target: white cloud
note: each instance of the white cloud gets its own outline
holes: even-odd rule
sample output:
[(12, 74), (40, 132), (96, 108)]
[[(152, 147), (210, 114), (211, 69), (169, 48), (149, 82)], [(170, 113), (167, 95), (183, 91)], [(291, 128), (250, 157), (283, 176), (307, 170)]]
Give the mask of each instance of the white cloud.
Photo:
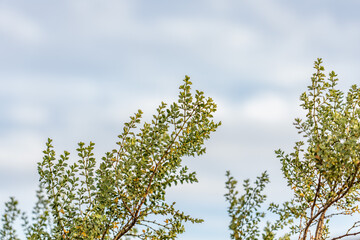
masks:
[(205, 54), (204, 47), (211, 51), (216, 50), (217, 46), (225, 47), (228, 49), (236, 50), (240, 48), (245, 49), (256, 45), (256, 35), (247, 27), (243, 24), (230, 22), (225, 20), (216, 21), (210, 18), (204, 17), (190, 17), (185, 19), (178, 17), (171, 18), (158, 20), (153, 27), (154, 27), (159, 35), (156, 36), (159, 38), (154, 40), (170, 44), (178, 44), (184, 47), (193, 47), (195, 51)]
[(0, 34), (2, 33), (3, 36), (8, 37), (22, 43), (38, 43), (42, 41), (43, 37), (43, 33), (39, 24), (29, 17), (22, 14), (16, 11), (8, 9), (2, 8), (4, 9), (0, 9)]
[[(200, 33), (204, 41), (198, 45), (191, 44), (193, 56), (198, 56), (203, 62), (207, 62), (217, 69), (228, 72), (241, 77), (239, 80), (250, 78), (260, 84), (265, 82), (284, 87), (298, 85), (309, 80), (313, 71), (312, 64), (317, 57), (324, 57), (325, 64), (334, 63), (338, 65), (344, 62), (349, 63), (354, 60), (352, 56), (359, 51), (358, 43), (360, 39), (360, 31), (358, 27), (358, 22), (340, 22), (338, 15), (322, 12), (316, 15), (310, 14), (305, 17), (301, 11), (297, 11), (294, 5), (282, 4), (275, 1), (248, 1), (242, 5), (258, 17), (248, 25), (242, 21), (224, 20), (217, 20), (213, 27), (210, 19), (203, 18), (203, 22), (208, 22), (211, 27), (207, 28), (202, 27), (200, 31), (195, 31), (195, 40)], [(187, 23), (187, 28), (183, 25), (181, 29), (190, 29), (195, 27), (197, 22), (192, 19), (183, 21), (182, 24)], [(189, 31), (186, 38), (191, 39), (193, 35)], [(207, 34), (212, 30), (218, 35)]]
[(257, 16), (261, 23), (265, 24), (266, 27), (270, 27), (273, 30), (277, 29), (281, 29), (281, 30), (290, 28), (295, 27), (294, 25), (298, 23), (300, 13), (282, 3), (281, 5), (278, 1), (259, 0), (252, 1), (247, 1), (246, 3), (248, 8)]
[(258, 92), (253, 95), (238, 102), (230, 102), (226, 99), (218, 97), (217, 101), (219, 108), (218, 112), (216, 113), (216, 117), (225, 123), (235, 126), (244, 123), (252, 125), (261, 125), (263, 124), (267, 126), (271, 125), (276, 126), (282, 125), (287, 122), (291, 123), (294, 116), (300, 112), (298, 105), (297, 99), (288, 99), (288, 97), (274, 92)]
[[(224, 186), (224, 182), (225, 177), (223, 177), (225, 173), (223, 172), (216, 176), (216, 177), (212, 175), (208, 174), (208, 175), (202, 173), (197, 175), (199, 182), (191, 184), (186, 183), (177, 185), (170, 188), (167, 193), (168, 195), (169, 201), (180, 201), (187, 204), (191, 203), (194, 205), (202, 205), (209, 204), (207, 205), (223, 203), (222, 195), (225, 193)], [(195, 199), (189, 198), (189, 196), (196, 196), (196, 195), (200, 197)], [(200, 204), (205, 198), (207, 203)], [(190, 165), (185, 160), (183, 164)], [(189, 173), (194, 170), (190, 168)], [(220, 176), (220, 178), (215, 178)]]
[(18, 131), (20, 132), (12, 132), (8, 134), (2, 134), (0, 140), (0, 168), (5, 169), (11, 169), (19, 171), (23, 171), (24, 170), (29, 171), (29, 169), (36, 169), (36, 163), (42, 160), (42, 151), (44, 147), (45, 138), (44, 138), (35, 132)]
[(7, 80), (2, 82), (2, 88), (0, 88), (0, 95), (15, 97), (19, 101), (24, 101), (24, 99), (31, 99), (35, 101), (42, 100), (44, 105), (50, 100), (56, 100), (58, 101), (62, 99), (68, 100), (69, 97), (73, 98), (77, 100), (81, 99), (94, 98), (98, 95), (100, 89), (99, 88), (100, 83), (91, 78), (67, 76), (65, 77), (61, 76), (41, 74), (26, 75), (15, 73), (11, 75), (1, 75), (1, 78)]
[(71, 16), (73, 19), (74, 23), (70, 28), (74, 28), (81, 33), (81, 36), (86, 36), (90, 35), (95, 39), (115, 38), (120, 36), (125, 37), (133, 32), (136, 32), (136, 18), (134, 15), (134, 8), (136, 5), (136, 1), (132, 0), (133, 1), (116, 1), (112, 0), (104, 2), (94, 1), (86, 1), (82, 0), (78, 1), (71, 1), (71, 0), (66, 2), (68, 3)]
[(312, 75), (313, 71), (312, 67), (311, 62), (307, 63), (293, 60), (294, 61), (292, 61), (285, 65), (278, 65), (272, 66), (272, 69), (268, 69), (269, 71), (273, 71), (273, 73), (271, 79), (277, 82), (280, 86), (290, 87), (297, 83), (310, 83), (310, 79)]
[(220, 0), (222, 1), (216, 0), (203, 0), (203, 5), (204, 3), (207, 7), (209, 4), (212, 9), (213, 10), (217, 12), (221, 12), (225, 14), (233, 7), (232, 4), (232, 0)]
[(9, 111), (9, 117), (12, 122), (16, 124), (25, 125), (34, 125), (39, 126), (45, 123), (47, 123), (46, 122), (48, 118), (48, 114), (44, 107), (37, 104), (22, 103), (20, 104), (14, 104)]
[(242, 109), (243, 115), (247, 120), (253, 121), (261, 123), (272, 123), (281, 122), (287, 119), (287, 115), (289, 114), (288, 107), (286, 101), (277, 95), (271, 94), (262, 94), (254, 97), (245, 103)]

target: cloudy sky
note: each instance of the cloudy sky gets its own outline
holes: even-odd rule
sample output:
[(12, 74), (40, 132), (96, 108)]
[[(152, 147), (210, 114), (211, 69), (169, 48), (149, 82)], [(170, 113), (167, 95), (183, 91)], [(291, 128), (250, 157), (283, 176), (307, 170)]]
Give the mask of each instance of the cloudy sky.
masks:
[(29, 211), (34, 202), (37, 179), (36, 163), (42, 159), (42, 153), (47, 137), (52, 138), (57, 151), (69, 150), (73, 154), (78, 141), (94, 141), (96, 145), (96, 154), (100, 157), (103, 153), (112, 149), (125, 121), (140, 108), (145, 112), (145, 121), (153, 114), (156, 107), (161, 101), (171, 102), (177, 99), (178, 87), (185, 75), (189, 75), (194, 83), (192, 88), (202, 90), (218, 104), (217, 120), (221, 120), (223, 124), (207, 143), (207, 154), (197, 159), (186, 159), (185, 163), (198, 173), (200, 183), (173, 189), (169, 194), (169, 199), (177, 201), (179, 208), (205, 219), (205, 223), (198, 225), (188, 225), (182, 240), (214, 240), (229, 239), (227, 208), (223, 195), (226, 170), (231, 170), (237, 179), (254, 178), (265, 170), (269, 171), (271, 182), (267, 189), (269, 199), (280, 202), (290, 197), (273, 150), (280, 148), (290, 151), (295, 141), (300, 139), (292, 125), (293, 119), (302, 114), (299, 106), (299, 96), (309, 84), (314, 60), (319, 57), (323, 58), (326, 71), (335, 70), (339, 75), (341, 88), (345, 89), (359, 81), (360, 69), (360, 28), (359, 1), (311, 0), (298, 1), (252, 0), (195, 0), (171, 1), (71, 0), (55, 1), (1, 0), (0, 6), (0, 206), (12, 195), (20, 200), (20, 206)]

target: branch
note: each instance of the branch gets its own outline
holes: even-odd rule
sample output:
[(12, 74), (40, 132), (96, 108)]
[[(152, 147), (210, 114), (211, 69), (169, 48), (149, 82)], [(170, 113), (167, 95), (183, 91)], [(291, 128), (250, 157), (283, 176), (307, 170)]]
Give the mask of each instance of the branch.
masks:
[(350, 236), (354, 236), (360, 234), (360, 232), (355, 232), (357, 233), (349, 233), (336, 237), (331, 239), (331, 240), (335, 240)]
[(156, 175), (157, 171), (159, 168), (162, 162), (165, 158), (168, 155), (169, 151), (175, 142), (177, 138), (182, 131), (184, 129), (185, 125), (192, 116), (194, 113), (196, 109), (193, 109), (193, 110), (186, 120), (184, 121), (182, 126), (177, 133), (174, 138), (171, 144), (169, 145), (164, 154), (159, 161), (158, 161), (152, 174), (150, 177), (148, 185), (145, 191), (145, 193), (140, 203), (136, 208), (134, 215), (128, 222), (122, 230), (115, 236), (113, 240), (118, 240), (130, 230), (136, 223), (139, 217), (140, 211), (140, 210), (146, 199), (149, 193), (153, 180)]

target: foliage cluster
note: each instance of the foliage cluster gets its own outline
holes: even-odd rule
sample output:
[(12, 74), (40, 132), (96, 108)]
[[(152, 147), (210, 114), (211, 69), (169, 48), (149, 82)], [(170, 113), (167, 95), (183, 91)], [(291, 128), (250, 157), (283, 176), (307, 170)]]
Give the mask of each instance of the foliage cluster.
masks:
[[(195, 172), (189, 172), (188, 168), (182, 164), (182, 157), (201, 155), (205, 153), (204, 143), (221, 123), (215, 123), (212, 119), (217, 106), (211, 98), (206, 98), (202, 92), (191, 93), (191, 80), (186, 76), (184, 84), (180, 86), (179, 100), (169, 105), (162, 102), (150, 123), (144, 123), (142, 127), (137, 130), (142, 114), (140, 110), (125, 124), (123, 131), (118, 137), (117, 148), (105, 154), (98, 167), (93, 153), (94, 143), (85, 144), (80, 142), (77, 149), (78, 155), (78, 161), (73, 163), (69, 161), (69, 152), (65, 151), (57, 158), (50, 138), (46, 144), (43, 161), (38, 164), (38, 170), (40, 177), (40, 190), (38, 194), (38, 201), (34, 210), (34, 216), (31, 222), (23, 215), (25, 234), (28, 239), (122, 239), (126, 237), (131, 237), (141, 239), (174, 239), (180, 234), (184, 232), (184, 222), (201, 223), (202, 219), (194, 218), (177, 209), (175, 203), (167, 203), (165, 191), (170, 187), (178, 184), (198, 182)], [(0, 233), (1, 239), (18, 239), (13, 224), (16, 218), (20, 213), (15, 199), (11, 199), (6, 206), (5, 213), (2, 219), (4, 226)]]
[[(322, 64), (322, 59), (316, 59), (314, 67), (316, 71), (311, 78), (311, 83), (308, 87), (308, 91), (303, 93), (300, 98), (302, 107), (306, 113), (306, 120), (295, 119), (294, 125), (304, 140), (296, 142), (292, 153), (288, 154), (281, 150), (274, 151), (282, 164), (282, 172), (293, 193), (293, 197), (290, 201), (284, 202), (282, 206), (272, 203), (268, 207), (269, 211), (278, 215), (278, 220), (274, 224), (267, 223), (262, 235), (262, 239), (274, 239), (277, 231), (287, 226), (290, 232), (282, 238), (288, 238), (292, 235), (297, 235), (300, 240), (311, 239), (340, 239), (360, 235), (360, 221), (356, 221), (340, 235), (330, 237), (330, 222), (334, 217), (347, 216), (359, 216), (360, 165), (360, 88), (355, 85), (351, 86), (346, 96), (343, 92), (336, 88), (338, 81), (337, 75), (332, 71), (327, 79)], [(236, 182), (228, 172), (228, 180), (226, 186), (228, 190), (226, 197), (230, 204), (228, 212), (231, 218), (230, 230), (232, 239), (258, 239), (260, 232), (258, 222), (266, 215), (258, 210), (266, 197), (261, 193), (268, 180), (266, 172), (255, 182), (256, 187), (250, 187), (247, 179), (244, 184), (245, 193), (238, 198), (235, 190)]]

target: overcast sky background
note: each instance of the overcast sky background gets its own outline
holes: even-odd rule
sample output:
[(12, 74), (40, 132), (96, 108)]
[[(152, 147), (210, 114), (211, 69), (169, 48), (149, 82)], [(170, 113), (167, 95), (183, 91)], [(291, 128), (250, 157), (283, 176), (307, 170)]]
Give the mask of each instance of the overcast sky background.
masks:
[(253, 0), (130, 1), (112, 0), (101, 1), (87, 0), (42, 1), (38, 0), (0, 0), (0, 211), (9, 196), (15, 196), (23, 209), (30, 211), (35, 199), (37, 184), (37, 162), (41, 161), (46, 139), (51, 137), (58, 153), (67, 150), (73, 153), (79, 141), (95, 141), (97, 157), (114, 148), (117, 136), (130, 115), (142, 108), (147, 121), (162, 100), (170, 103), (177, 98), (178, 88), (186, 74), (192, 78), (194, 89), (202, 90), (218, 104), (217, 120), (221, 120), (223, 124), (207, 143), (207, 154), (197, 159), (186, 159), (185, 163), (198, 173), (199, 183), (174, 189), (169, 193), (169, 200), (175, 200), (180, 208), (193, 215), (206, 219), (202, 225), (187, 225), (186, 233), (178, 239), (187, 240), (210, 240), (229, 239), (227, 205), (223, 196), (226, 169), (239, 179), (254, 178), (265, 170), (269, 171), (271, 183), (267, 189), (270, 200), (281, 202), (290, 197), (273, 150), (281, 148), (289, 152), (298, 137), (292, 124), (295, 117), (301, 116), (298, 98), (310, 82), (314, 59), (323, 57), (326, 71), (335, 70), (339, 75), (341, 88), (346, 89), (359, 82), (360, 64), (360, 1), (310, 0), (297, 1)]

